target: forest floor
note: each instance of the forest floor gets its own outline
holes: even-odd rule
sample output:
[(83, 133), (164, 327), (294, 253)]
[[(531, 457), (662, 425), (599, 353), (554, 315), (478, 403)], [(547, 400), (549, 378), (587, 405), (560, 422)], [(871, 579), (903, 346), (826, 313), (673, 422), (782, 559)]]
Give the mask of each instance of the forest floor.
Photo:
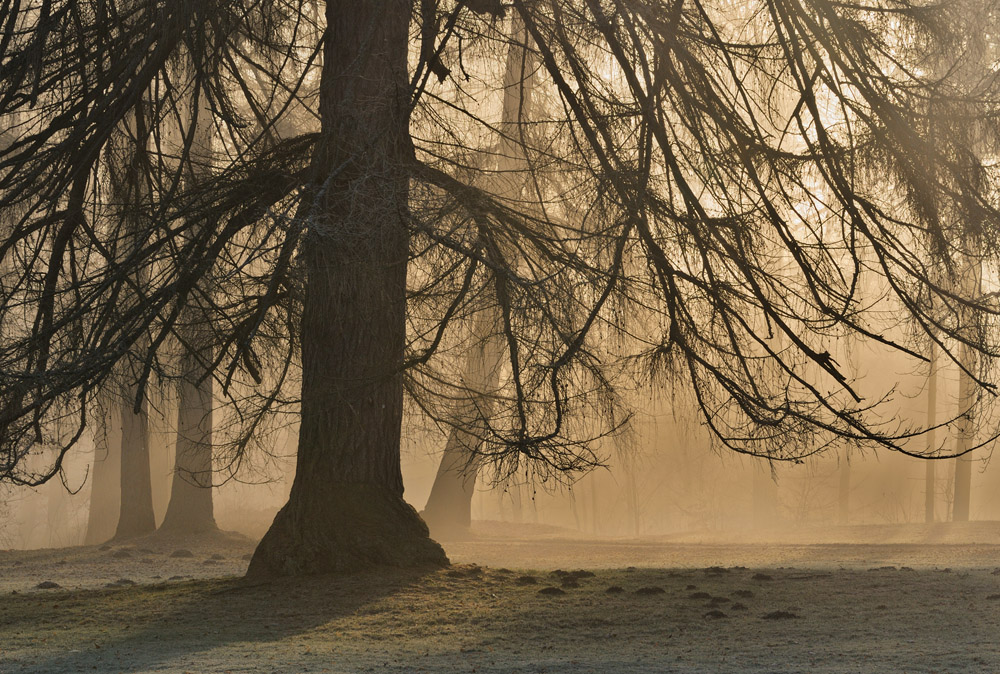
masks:
[[(484, 526), (475, 539), (445, 544), (454, 565), (451, 569), (312, 578), (261, 585), (241, 580), (253, 543), (233, 534), (178, 541), (153, 537), (118, 546), (0, 552), (0, 672), (60, 674), (74, 672), (742, 672), (1000, 672), (1000, 522), (959, 526), (843, 527), (814, 533), (781, 533), (761, 542), (708, 534), (646, 540), (583, 539), (580, 534), (537, 527)], [(62, 586), (42, 590), (45, 581)]]

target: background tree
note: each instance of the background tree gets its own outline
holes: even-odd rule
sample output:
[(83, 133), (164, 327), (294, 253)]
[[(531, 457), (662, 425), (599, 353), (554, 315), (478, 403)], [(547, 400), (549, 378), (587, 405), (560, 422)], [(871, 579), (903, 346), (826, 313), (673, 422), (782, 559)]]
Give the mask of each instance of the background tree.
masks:
[[(497, 403), (495, 392), (499, 391), (505, 344), (495, 293), (489, 293), (483, 306), (472, 319), (471, 339), (460, 384), (466, 390), (457, 392), (458, 410), (448, 424), (449, 429), (440, 464), (425, 509), (420, 513), (434, 535), (450, 537), (467, 535), (471, 525), (472, 500), (483, 459), (481, 447), (492, 412)], [(527, 48), (528, 37), (523, 26), (516, 16), (511, 21), (512, 34), (503, 75), (503, 93), (498, 146), (493, 153), (484, 157), (483, 162), (495, 163), (495, 171), (474, 171), (480, 182), (497, 182), (505, 185), (505, 189), (498, 190), (507, 200), (518, 201), (529, 187), (526, 179), (530, 172), (524, 150), (526, 134), (531, 133), (530, 121), (532, 78), (537, 67), (533, 52)]]
[[(120, 507), (115, 539), (126, 539), (154, 532), (156, 528), (153, 504), (150, 457), (150, 429), (147, 394), (139, 375), (142, 361), (149, 348), (148, 336), (141, 335), (121, 365), (122, 390), (115, 397), (120, 407), (121, 430), (120, 469)], [(106, 147), (112, 214), (122, 223), (119, 230), (121, 237), (111, 249), (112, 261), (130, 257), (145, 245), (148, 232), (143, 216), (149, 212), (147, 197), (149, 186), (143, 182), (146, 172), (140, 167), (146, 160), (145, 149), (148, 139), (145, 102), (140, 100), (126, 117), (119, 131), (114, 134)], [(140, 266), (131, 273), (129, 293), (142, 297), (150, 275), (150, 268)]]
[[(185, 533), (212, 531), (217, 529), (214, 517), (212, 488), (213, 484), (213, 378), (210, 365), (213, 360), (212, 329), (205, 323), (211, 318), (204, 315), (201, 298), (192, 296), (178, 321), (178, 335), (181, 348), (178, 387), (175, 464), (168, 505), (160, 530)], [(207, 97), (196, 77), (189, 104), (190, 116), (186, 126), (191, 140), (186, 166), (183, 170), (187, 181), (197, 184), (210, 182), (212, 167), (212, 146), (214, 131), (211, 108), (207, 103)], [(211, 270), (197, 289), (202, 293), (212, 293), (212, 272)]]
[[(741, 6), (652, 0), (467, 2), (327, 2), (323, 41), (310, 29), (310, 8), (277, 0), (257, 5), (221, 4), (41, 2), (7, 16), (0, 116), (31, 111), (21, 134), (0, 156), (0, 206), (23, 209), (0, 253), (15, 263), (0, 310), (0, 477), (25, 482), (45, 480), (59, 469), (26, 475), (24, 457), (42, 444), (71, 448), (74, 434), (52, 435), (50, 419), (74, 417), (85, 427), (88, 404), (111, 368), (140, 348), (136, 402), (158, 368), (192, 292), (215, 269), (221, 285), (209, 312), (221, 395), (241, 421), (231, 432), (236, 451), (248, 447), (263, 416), (299, 406), (301, 418), (297, 472), (291, 495), (251, 561), (251, 574), (270, 575), (445, 561), (401, 493), (399, 442), (404, 396), (431, 419), (447, 420), (459, 384), (460, 340), (488, 292), (494, 296), (505, 350), (504, 377), (478, 451), (501, 477), (528, 469), (542, 480), (599, 462), (592, 442), (623, 420), (621, 383), (664, 376), (689, 383), (706, 422), (725, 447), (777, 461), (796, 460), (842, 441), (923, 456), (905, 443), (920, 431), (880, 417), (882, 398), (863, 401), (826, 346), (847, 333), (923, 363), (922, 347), (885, 316), (905, 315), (959, 368), (964, 347), (976, 353), (975, 381), (984, 410), (994, 388), (995, 330), (965, 331), (969, 322), (990, 328), (997, 313), (991, 293), (967, 295), (933, 279), (923, 246), (928, 237), (949, 242), (950, 224), (972, 212), (985, 233), (997, 222), (993, 164), (975, 159), (966, 127), (978, 124), (976, 148), (993, 144), (989, 123), (1000, 99), (992, 71), (966, 48), (970, 33), (995, 31), (996, 11), (972, 14), (967, 3), (846, 5), (820, 0), (763, 0)], [(91, 227), (90, 213), (108, 206), (88, 199), (95, 159), (129, 111), (147, 99), (153, 137), (186, 95), (168, 63), (197, 42), (206, 56), (195, 68), (221, 127), (218, 169), (210, 182), (188, 186), (153, 141), (144, 167), (150, 188), (143, 245), (123, 260), (108, 252), (108, 232)], [(526, 190), (517, 195), (476, 177), (475, 155), (496, 144), (502, 113), (501, 73), (514, 31), (494, 27), (517, 15), (539, 67), (532, 94), (544, 105), (535, 132), (523, 146)], [(266, 135), (318, 77), (318, 131), (274, 143)], [(929, 141), (924, 103), (938, 95), (961, 106), (962, 116)], [(920, 63), (931, 52), (980, 76), (930, 75)], [(276, 85), (281, 106), (257, 102), (252, 72)], [(866, 296), (864, 276), (882, 280), (882, 297)], [(994, 239), (981, 237), (983, 260), (995, 265)], [(139, 269), (151, 270), (140, 294), (131, 280)], [(945, 244), (952, 274), (963, 253)], [(301, 397), (287, 395), (301, 363)], [(771, 104), (775, 96), (797, 101), (791, 110)], [(982, 413), (985, 443), (997, 429)], [(777, 253), (791, 261), (774, 273)]]
[(110, 412), (98, 402), (93, 408), (91, 428), (94, 439), (94, 454), (89, 473), (89, 477), (91, 485), (87, 527), (84, 537), (84, 545), (98, 545), (112, 539), (115, 533), (120, 507), (121, 466), (120, 461), (121, 439), (121, 424), (111, 418)]

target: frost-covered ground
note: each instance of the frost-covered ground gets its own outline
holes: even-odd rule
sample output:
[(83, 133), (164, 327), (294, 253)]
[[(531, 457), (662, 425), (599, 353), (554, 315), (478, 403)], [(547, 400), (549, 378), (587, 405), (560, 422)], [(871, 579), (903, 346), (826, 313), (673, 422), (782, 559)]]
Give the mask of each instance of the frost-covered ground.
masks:
[[(149, 539), (122, 547), (0, 553), (0, 672), (383, 672), (1000, 672), (1000, 524), (982, 523), (960, 527), (870, 527), (773, 534), (768, 542), (723, 542), (717, 534), (639, 541), (581, 540), (564, 532), (490, 529), (478, 539), (445, 545), (456, 566), (449, 570), (312, 579), (253, 586), (238, 579), (253, 544), (236, 536), (183, 542)], [(565, 571), (591, 571), (564, 588)], [(43, 580), (63, 587), (37, 590)], [(183, 548), (193, 556), (171, 556)], [(557, 587), (563, 594), (539, 593)]]

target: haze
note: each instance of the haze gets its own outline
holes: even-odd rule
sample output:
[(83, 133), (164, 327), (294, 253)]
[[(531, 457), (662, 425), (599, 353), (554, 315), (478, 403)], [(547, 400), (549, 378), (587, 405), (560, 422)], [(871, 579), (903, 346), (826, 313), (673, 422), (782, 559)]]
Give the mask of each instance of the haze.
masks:
[(0, 672), (564, 671), (929, 672), (1000, 671), (1000, 473), (990, 461), (1000, 430), (1000, 132), (1000, 4), (990, 1), (671, 0), (30, 0), (0, 3), (0, 594)]

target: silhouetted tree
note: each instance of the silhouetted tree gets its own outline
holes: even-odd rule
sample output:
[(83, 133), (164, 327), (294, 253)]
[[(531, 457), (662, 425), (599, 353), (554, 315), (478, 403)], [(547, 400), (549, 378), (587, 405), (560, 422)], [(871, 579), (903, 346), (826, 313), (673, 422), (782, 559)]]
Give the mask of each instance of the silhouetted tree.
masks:
[[(729, 449), (790, 461), (843, 441), (923, 456), (904, 442), (921, 430), (880, 418), (880, 400), (862, 401), (826, 344), (847, 334), (924, 362), (923, 345), (897, 328), (905, 318), (962, 368), (988, 403), (999, 349), (992, 327), (998, 310), (991, 292), (969, 294), (930, 273), (939, 263), (954, 281), (970, 253), (954, 222), (976, 222), (979, 260), (995, 262), (995, 165), (987, 160), (999, 98), (989, 54), (969, 49), (969, 35), (996, 32), (993, 2), (845, 4), (819, 0), (768, 0), (739, 4), (640, 0), (386, 1), (326, 2), (325, 23), (301, 3), (38, 2), (4, 16), (0, 117), (27, 115), (0, 159), (0, 207), (22, 209), (0, 251), (11, 264), (0, 309), (0, 476), (18, 482), (43, 482), (60, 468), (27, 475), (23, 458), (41, 444), (70, 448), (76, 438), (51, 436), (49, 419), (75, 416), (83, 428), (89, 401), (113, 369), (136, 352), (134, 410), (173, 341), (190, 296), (215, 297), (203, 312), (217, 350), (208, 366), (238, 424), (230, 429), (235, 456), (253, 440), (265, 415), (298, 410), (301, 419), (297, 471), (291, 495), (254, 556), (249, 573), (266, 576), (445, 561), (415, 513), (402, 499), (398, 444), (405, 400), (445, 426), (470, 392), (460, 382), (472, 321), (492, 303), (505, 353), (493, 405), (475, 449), (500, 478), (528, 469), (541, 479), (593, 466), (600, 458), (588, 442), (623, 420), (621, 387), (663, 376), (689, 383), (707, 425)], [(95, 228), (93, 216), (114, 210), (91, 195), (97, 157), (126, 117), (141, 105), (150, 112), (135, 146), (149, 149), (140, 171), (149, 188), (142, 245), (121, 256), (125, 227)], [(532, 126), (515, 139), (524, 160), (518, 176), (499, 176), (479, 155), (503, 139), (501, 72), (516, 36), (509, 16), (517, 16), (535, 63)], [(223, 149), (211, 180), (186, 185), (173, 155), (191, 156), (191, 137), (168, 152), (160, 133), (194, 84), (208, 95)], [(289, 138), (273, 131), (281, 119), (300, 109), (317, 114), (316, 131)], [(183, 47), (196, 57), (187, 81), (168, 66)], [(945, 121), (929, 136), (927, 100), (934, 99)], [(258, 80), (273, 82), (276, 101), (257, 100)], [(865, 296), (867, 275), (881, 279), (884, 297)], [(300, 93), (319, 80), (317, 105)], [(955, 68), (924, 69), (928, 55)], [(997, 435), (982, 414), (983, 443)], [(927, 240), (945, 252), (929, 263)], [(301, 370), (301, 397), (288, 394)], [(515, 193), (506, 188), (514, 178), (528, 187)]]
[[(178, 399), (175, 464), (168, 506), (159, 530), (184, 533), (212, 531), (216, 529), (213, 502), (213, 418), (214, 414), (213, 379), (209, 365), (213, 359), (211, 320), (201, 307), (206, 298), (193, 298), (179, 317), (177, 331), (181, 342), (179, 376), (177, 381)], [(195, 184), (210, 182), (212, 169), (214, 123), (205, 92), (196, 86), (191, 93), (186, 129), (190, 132), (192, 150), (187, 159), (187, 166), (182, 169), (188, 181)], [(211, 271), (201, 289), (211, 298)]]
[[(466, 391), (453, 418), (448, 421), (449, 429), (440, 464), (422, 516), (436, 536), (454, 537), (467, 535), (471, 522), (472, 500), (483, 459), (481, 448), (489, 420), (496, 405), (504, 358), (505, 342), (500, 327), (501, 322), (494, 293), (489, 293), (485, 307), (472, 317), (471, 338), (460, 383)], [(531, 95), (532, 79), (537, 68), (533, 51), (528, 49), (526, 31), (516, 16), (512, 20), (512, 37), (504, 69), (498, 148), (484, 157), (484, 161), (496, 163), (493, 172), (479, 171), (480, 175), (495, 175), (496, 180), (505, 184), (496, 191), (508, 200), (520, 200), (524, 191), (529, 188), (526, 178), (530, 175), (525, 154), (525, 135), (531, 127), (527, 116), (532, 107)]]
[[(148, 348), (148, 335), (141, 335), (134, 345), (139, 354), (133, 353), (123, 359), (121, 378), (124, 382), (123, 389), (114, 399), (120, 407), (121, 432), (120, 436), (120, 508), (114, 539), (127, 539), (153, 532), (156, 526), (153, 504), (150, 457), (150, 435), (147, 392), (141, 384), (137, 361)], [(145, 214), (149, 212), (147, 196), (150, 186), (144, 183), (141, 165), (145, 160), (145, 135), (141, 130), (147, 123), (144, 101), (139, 101), (106, 146), (106, 163), (111, 204), (115, 215), (122, 223), (119, 254), (127, 258), (146, 245), (149, 229), (144, 221)], [(130, 271), (131, 293), (142, 293), (152, 271), (148, 267), (141, 265)]]

